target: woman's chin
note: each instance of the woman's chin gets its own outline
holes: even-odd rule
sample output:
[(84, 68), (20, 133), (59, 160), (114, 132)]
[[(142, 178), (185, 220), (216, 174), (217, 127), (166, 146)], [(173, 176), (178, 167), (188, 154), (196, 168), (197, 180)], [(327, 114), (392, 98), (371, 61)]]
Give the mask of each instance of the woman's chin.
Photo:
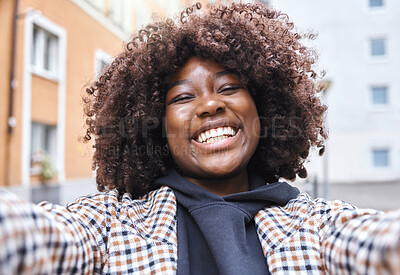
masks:
[(236, 162), (218, 162), (213, 165), (209, 163), (207, 166), (200, 167), (203, 172), (205, 178), (209, 178), (220, 179), (229, 178), (237, 176), (244, 172), (246, 170), (246, 166), (244, 165), (240, 165), (240, 163)]

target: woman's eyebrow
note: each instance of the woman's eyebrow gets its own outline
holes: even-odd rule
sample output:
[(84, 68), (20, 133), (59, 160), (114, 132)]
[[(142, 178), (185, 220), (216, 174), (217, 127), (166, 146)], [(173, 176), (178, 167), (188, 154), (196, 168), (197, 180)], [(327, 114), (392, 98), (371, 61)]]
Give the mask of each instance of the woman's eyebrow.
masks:
[(227, 70), (223, 70), (225, 71), (216, 72), (218, 73), (213, 74), (213, 78), (215, 79), (221, 77), (225, 75), (230, 75), (228, 74), (237, 75), (231, 71)]
[[(168, 90), (172, 89), (174, 86), (181, 85), (185, 85), (191, 83), (191, 80), (187, 79), (182, 79), (184, 80), (179, 80), (175, 82), (168, 86)], [(215, 79), (221, 77), (225, 75), (231, 74), (235, 75), (236, 74), (231, 71), (227, 70), (225, 70), (213, 74), (212, 77)]]
[(192, 82), (188, 79), (182, 79), (184, 80), (179, 80), (175, 82), (170, 85), (169, 85), (167, 90), (169, 90), (173, 88), (174, 86), (181, 85), (185, 85), (190, 83)]

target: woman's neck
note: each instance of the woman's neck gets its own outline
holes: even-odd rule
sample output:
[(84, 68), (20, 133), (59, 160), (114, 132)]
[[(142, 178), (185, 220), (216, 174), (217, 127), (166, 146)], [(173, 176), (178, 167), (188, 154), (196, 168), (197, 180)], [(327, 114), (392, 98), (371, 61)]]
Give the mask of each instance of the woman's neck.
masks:
[(201, 187), (220, 196), (223, 196), (236, 193), (248, 191), (249, 189), (249, 185), (248, 174), (245, 170), (244, 172), (236, 176), (231, 177), (227, 178), (215, 179), (201, 179), (193, 178), (183, 175), (184, 178)]

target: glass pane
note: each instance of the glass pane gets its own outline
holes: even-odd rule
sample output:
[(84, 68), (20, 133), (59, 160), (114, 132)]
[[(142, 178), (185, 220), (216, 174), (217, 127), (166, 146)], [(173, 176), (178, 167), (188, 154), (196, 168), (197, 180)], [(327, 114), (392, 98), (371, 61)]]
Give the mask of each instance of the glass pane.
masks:
[(51, 40), (50, 36), (46, 35), (45, 40), (45, 44), (44, 61), (44, 67), (46, 70), (50, 70), (50, 52), (50, 46)]
[(388, 103), (387, 92), (387, 88), (385, 87), (373, 87), (372, 90), (372, 103), (378, 105), (384, 105)]
[(383, 0), (369, 0), (369, 6), (372, 7), (382, 7), (383, 5)]
[(50, 142), (51, 134), (51, 128), (50, 126), (46, 126), (45, 129), (44, 146), (45, 151), (46, 151), (48, 154), (50, 150), (50, 146), (51, 140)]
[(45, 33), (45, 38), (44, 59), (44, 69), (51, 72), (55, 73), (56, 72), (57, 60), (57, 56), (58, 38), (55, 36), (49, 33)]
[(106, 0), (84, 0), (87, 2), (93, 7), (100, 11), (100, 12), (104, 12), (105, 10), (105, 8)]
[(382, 56), (386, 54), (385, 49), (385, 39), (381, 39), (381, 38), (379, 39), (373, 39), (370, 41), (371, 49), (371, 55), (374, 56)]
[(373, 165), (376, 167), (388, 167), (389, 165), (389, 154), (388, 150), (384, 149), (382, 150), (374, 150), (373, 153)]
[(40, 71), (45, 71), (49, 72), (53, 75), (57, 75), (58, 49), (58, 37), (35, 25), (33, 30), (32, 45), (32, 64)]
[(111, 2), (110, 1), (109, 10), (109, 15), (112, 21), (116, 24), (120, 26), (122, 26), (122, 24), (124, 20), (124, 2), (120, 0), (115, 0)]
[(33, 164), (41, 161), (42, 155), (44, 148), (44, 139), (43, 141), (44, 133), (44, 129), (43, 124), (36, 123), (32, 123), (31, 134), (31, 162), (32, 166)]
[(104, 61), (103, 59), (101, 62), (100, 60), (100, 66), (99, 70), (100, 74), (103, 73), (109, 64), (109, 63)]
[(56, 126), (49, 125), (40, 123), (32, 122), (31, 135), (31, 166), (41, 162), (45, 157), (49, 157), (51, 161), (56, 159), (56, 146), (55, 148), (56, 140)]
[(31, 54), (32, 58), (31, 63), (32, 65), (36, 65), (37, 56), (37, 50), (38, 34), (38, 30), (35, 26), (33, 30), (33, 35), (32, 40), (33, 38), (32, 45), (32, 50)]

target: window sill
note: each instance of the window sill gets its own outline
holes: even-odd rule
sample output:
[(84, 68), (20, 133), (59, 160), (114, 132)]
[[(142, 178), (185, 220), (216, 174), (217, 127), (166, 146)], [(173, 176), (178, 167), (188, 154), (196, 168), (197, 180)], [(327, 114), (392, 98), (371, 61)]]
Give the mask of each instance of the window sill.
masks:
[(41, 167), (31, 167), (30, 170), (30, 175), (33, 176), (37, 176), (41, 174)]
[(59, 79), (55, 74), (45, 70), (34, 67), (31, 68), (31, 73), (38, 76), (58, 83), (59, 81)]
[(369, 56), (367, 60), (369, 64), (381, 64), (388, 63), (389, 59), (387, 55), (383, 55), (385, 56)]
[(383, 172), (390, 171), (391, 169), (391, 167), (389, 166), (371, 166), (372, 170), (372, 171), (377, 172)]
[(382, 7), (377, 6), (379, 7), (367, 7), (367, 14), (372, 15), (380, 14), (384, 14), (387, 13), (388, 10), (386, 6), (380, 6)]
[(371, 113), (389, 113), (391, 110), (390, 106), (388, 105), (374, 106), (376, 105), (371, 105), (367, 107), (367, 111)]

